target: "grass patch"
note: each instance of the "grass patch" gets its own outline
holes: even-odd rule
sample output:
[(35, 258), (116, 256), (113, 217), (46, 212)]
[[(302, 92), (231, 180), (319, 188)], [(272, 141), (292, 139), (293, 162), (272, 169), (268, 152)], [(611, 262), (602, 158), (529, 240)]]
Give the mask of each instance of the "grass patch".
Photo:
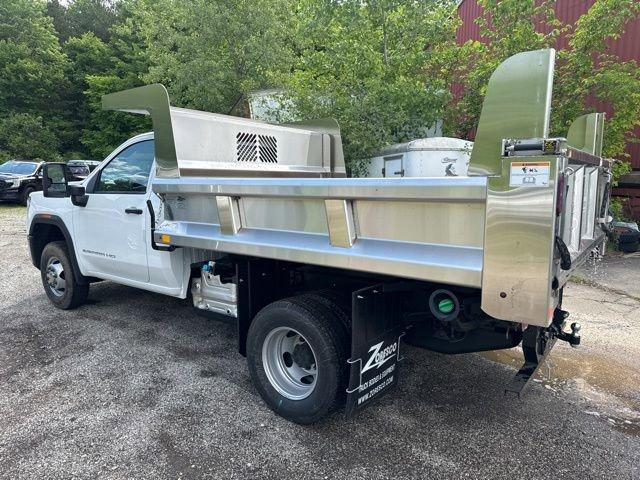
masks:
[(17, 204), (4, 202), (0, 202), (0, 218), (12, 218), (14, 219), (22, 215), (26, 215), (26, 207)]

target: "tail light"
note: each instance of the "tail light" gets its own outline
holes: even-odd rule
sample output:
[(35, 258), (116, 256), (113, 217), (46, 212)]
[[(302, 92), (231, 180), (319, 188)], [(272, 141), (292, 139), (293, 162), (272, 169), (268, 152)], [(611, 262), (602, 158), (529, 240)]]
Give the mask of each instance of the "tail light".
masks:
[(556, 215), (559, 216), (564, 211), (566, 194), (567, 192), (567, 187), (566, 183), (565, 174), (561, 173), (558, 179), (557, 191), (556, 206)]

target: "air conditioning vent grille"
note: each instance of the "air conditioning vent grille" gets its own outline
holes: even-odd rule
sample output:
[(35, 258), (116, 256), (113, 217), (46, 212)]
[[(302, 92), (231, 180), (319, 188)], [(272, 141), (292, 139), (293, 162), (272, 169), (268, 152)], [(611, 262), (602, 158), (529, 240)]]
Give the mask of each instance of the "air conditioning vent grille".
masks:
[(258, 135), (259, 142), (259, 157), (261, 162), (270, 163), (277, 163), (277, 141), (275, 137), (266, 135)]
[(236, 136), (236, 149), (237, 161), (242, 162), (254, 162), (259, 161), (263, 163), (277, 163), (277, 138), (267, 135), (260, 135), (243, 132), (239, 132)]
[(257, 134), (244, 133), (240, 132), (236, 136), (237, 160), (243, 162), (255, 162), (257, 159)]

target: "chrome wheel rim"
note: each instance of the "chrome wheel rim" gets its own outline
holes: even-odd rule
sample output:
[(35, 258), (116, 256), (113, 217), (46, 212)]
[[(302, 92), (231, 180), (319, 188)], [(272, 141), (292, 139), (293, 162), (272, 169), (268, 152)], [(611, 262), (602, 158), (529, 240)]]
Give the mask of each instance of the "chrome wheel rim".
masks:
[(304, 337), (296, 330), (286, 327), (279, 327), (269, 332), (264, 341), (262, 351), (262, 361), (265, 372), (271, 385), (283, 396), (291, 400), (300, 400), (309, 396), (315, 388), (317, 377), (317, 360), (312, 348)]
[(48, 261), (45, 270), (45, 279), (47, 286), (53, 295), (57, 297), (63, 296), (66, 290), (66, 282), (64, 269), (62, 264), (57, 257), (51, 257)]

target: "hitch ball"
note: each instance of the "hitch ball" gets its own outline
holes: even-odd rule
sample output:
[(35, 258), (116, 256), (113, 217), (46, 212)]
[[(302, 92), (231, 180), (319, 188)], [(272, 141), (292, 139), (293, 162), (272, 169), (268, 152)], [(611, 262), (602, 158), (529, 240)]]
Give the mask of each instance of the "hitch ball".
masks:
[(572, 337), (578, 341), (574, 342), (570, 343), (570, 344), (573, 348), (577, 348), (580, 343), (580, 334), (581, 326), (579, 323), (575, 322), (573, 323), (572, 323), (570, 327), (572, 332)]

